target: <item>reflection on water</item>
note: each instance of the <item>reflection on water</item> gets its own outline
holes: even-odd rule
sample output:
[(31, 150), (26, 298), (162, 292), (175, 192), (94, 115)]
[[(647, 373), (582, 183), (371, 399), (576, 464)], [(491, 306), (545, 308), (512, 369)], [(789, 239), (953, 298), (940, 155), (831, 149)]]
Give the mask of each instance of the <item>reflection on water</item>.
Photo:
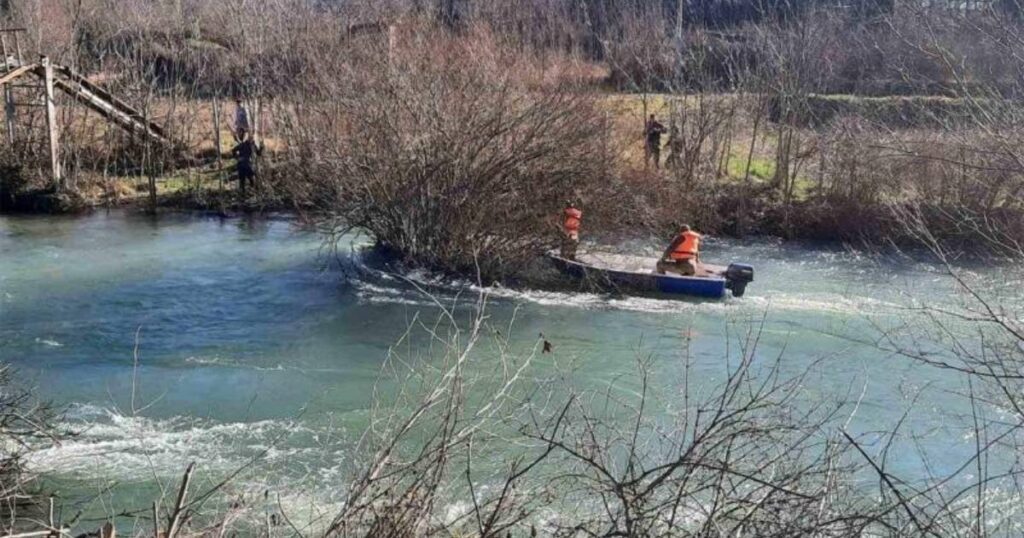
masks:
[[(209, 473), (228, 472), (258, 455), (260, 462), (242, 481), (284, 483), (315, 498), (332, 499), (343, 482), (353, 440), (366, 425), (372, 390), (388, 350), (416, 315), (436, 316), (436, 304), (405, 279), (432, 291), (443, 304), (470, 304), (480, 290), (468, 283), (441, 282), (419, 273), (400, 278), (368, 270), (353, 280), (324, 265), (318, 238), (281, 219), (225, 220), (182, 215), (147, 218), (115, 212), (80, 218), (0, 218), (0, 359), (15, 364), (24, 379), (37, 383), (43, 396), (69, 406), (68, 421), (83, 429), (81, 437), (35, 455), (32, 461), (69, 489), (92, 487), (94, 479), (119, 480), (122, 499), (151, 490), (154, 480), (176, 476), (189, 460), (198, 459)], [(918, 390), (924, 390), (905, 428), (922, 435), (922, 446), (939, 448), (932, 463), (938, 469), (955, 464), (973, 446), (955, 422), (942, 419), (950, 409), (946, 392), (962, 387), (954, 375), (919, 366), (858, 342), (873, 340), (874, 325), (905, 318), (912, 301), (949, 301), (951, 286), (927, 265), (898, 258), (870, 258), (831, 247), (755, 242), (710, 241), (706, 257), (723, 261), (749, 261), (758, 273), (745, 298), (714, 302), (682, 302), (585, 294), (490, 289), (492, 322), (501, 326), (515, 316), (514, 344), (526, 350), (542, 332), (557, 350), (549, 360), (575, 364), (579, 384), (599, 389), (631, 369), (638, 353), (654, 353), (659, 379), (669, 391), (680, 376), (684, 343), (690, 338), (697, 382), (711, 385), (722, 378), (726, 342), (764, 322), (759, 360), (767, 362), (783, 352), (785, 368), (794, 374), (821, 360), (804, 391), (807, 406), (822, 397), (864, 397), (850, 428), (863, 433), (893, 426)], [(1020, 282), (1019, 270), (994, 268), (975, 271), (979, 283)], [(894, 464), (912, 472), (917, 464), (910, 454)], [(551, 372), (542, 364), (531, 374), (540, 379)], [(637, 253), (658, 245), (625, 245)], [(140, 369), (132, 375), (136, 344)], [(133, 378), (139, 400), (131, 402)]]

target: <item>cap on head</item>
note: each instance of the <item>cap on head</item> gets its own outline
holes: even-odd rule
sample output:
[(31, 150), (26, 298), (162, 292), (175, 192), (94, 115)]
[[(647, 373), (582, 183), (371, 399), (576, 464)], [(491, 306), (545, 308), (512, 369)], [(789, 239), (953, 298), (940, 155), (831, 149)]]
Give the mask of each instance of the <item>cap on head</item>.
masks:
[(691, 231), (691, 227), (687, 224), (681, 224), (679, 228), (680, 232), (686, 232)]

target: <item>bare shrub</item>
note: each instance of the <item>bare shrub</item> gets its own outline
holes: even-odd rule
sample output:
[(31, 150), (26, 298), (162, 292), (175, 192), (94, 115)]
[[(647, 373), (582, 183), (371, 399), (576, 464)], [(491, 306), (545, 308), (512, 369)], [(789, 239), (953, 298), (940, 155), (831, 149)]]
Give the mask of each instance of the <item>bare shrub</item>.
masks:
[(0, 365), (0, 531), (10, 535), (45, 524), (45, 497), (41, 490), (37, 474), (25, 466), (24, 457), (31, 450), (57, 442), (68, 433), (55, 426), (57, 413), (50, 405), (40, 401), (26, 388), (16, 386), (10, 368), (6, 365)]
[[(950, 285), (951, 299), (939, 302), (912, 300), (898, 320), (878, 326), (879, 335), (874, 342), (881, 350), (946, 372), (962, 381), (962, 389), (950, 393), (963, 412), (946, 411), (944, 419), (957, 427), (974, 445), (973, 453), (939, 471), (930, 467), (927, 476), (911, 478), (895, 474), (886, 464), (892, 443), (874, 457), (857, 447), (879, 479), (879, 495), (895, 508), (881, 517), (880, 522), (902, 536), (996, 536), (1020, 533), (1019, 497), (1024, 480), (1019, 454), (1024, 448), (1024, 334), (1019, 289), (977, 278), (963, 259), (964, 251), (951, 248), (947, 239), (932, 232), (934, 217), (923, 206), (907, 205), (895, 211), (907, 234), (929, 253), (938, 285)], [(983, 250), (1000, 255), (983, 259), (1001, 271), (1016, 272), (1024, 255), (1020, 241), (997, 224), (981, 220), (967, 222), (977, 240), (989, 243)], [(904, 435), (898, 426), (889, 436)], [(931, 457), (925, 452), (920, 457), (926, 461)]]
[[(567, 412), (555, 423), (527, 431), (527, 436), (556, 448), (555, 467), (550, 482), (567, 493), (563, 500), (571, 507), (552, 519), (555, 535), (628, 536), (786, 536), (800, 535), (855, 536), (872, 525), (871, 504), (859, 501), (855, 492), (844, 484), (854, 469), (844, 459), (847, 448), (834, 428), (842, 403), (823, 402), (813, 411), (795, 411), (803, 376), (785, 378), (778, 362), (759, 369), (753, 365), (758, 336), (755, 328), (741, 343), (738, 357), (730, 357), (721, 382), (701, 396), (691, 383), (689, 361), (678, 386), (660, 396), (646, 360), (639, 360), (636, 377), (619, 380), (637, 387), (637, 397), (614, 396), (611, 389), (605, 394), (571, 394)], [(668, 419), (660, 415), (667, 408)]]
[(800, 535), (855, 536), (872, 526), (877, 506), (848, 486), (853, 472), (839, 429), (845, 408), (843, 401), (825, 402), (808, 410), (798, 404), (806, 374), (784, 377), (780, 361), (756, 367), (757, 329), (743, 337), (739, 350), (723, 367), (721, 384), (698, 387), (686, 357), (680, 379), (654, 379), (654, 357), (639, 358), (634, 374), (619, 378), (605, 391), (579, 390), (569, 376), (538, 382), (530, 372), (542, 342), (517, 354), (483, 316), (483, 299), (465, 321), (445, 308), (437, 320), (416, 320), (398, 349), (404, 349), (423, 332), (434, 344), (430, 353), (392, 354), (384, 377), (401, 385), (381, 395), (359, 453), (368, 455), (347, 494), (345, 505), (330, 524), (327, 535), (427, 536), (456, 535), (500, 536), (530, 533), (560, 536), (781, 536)]
[[(358, 452), (368, 456), (360, 461), (355, 479), (348, 489), (344, 507), (325, 530), (327, 535), (354, 536), (437, 536), (463, 532), (483, 536), (500, 536), (530, 518), (542, 500), (527, 493), (537, 486), (530, 473), (550, 452), (508, 454), (509, 458), (500, 465), (498, 455), (510, 438), (509, 422), (522, 411), (523, 384), (530, 379), (525, 375), (540, 350), (539, 343), (522, 354), (513, 353), (506, 339), (490, 325), (484, 312), (486, 297), (482, 297), (464, 319), (457, 311), (442, 307), (436, 320), (413, 320), (408, 332), (389, 355), (381, 381), (396, 380), (399, 386), (393, 392), (375, 391), (374, 412)], [(429, 351), (404, 353), (408, 343), (424, 336), (430, 340)], [(495, 362), (484, 369), (479, 362), (484, 355)]]
[(522, 264), (554, 244), (552, 221), (566, 199), (584, 194), (601, 202), (606, 170), (602, 143), (603, 120), (591, 96), (560, 88), (531, 90), (531, 77), (538, 75), (521, 55), (496, 45), (484, 29), (475, 29), (461, 37), (452, 37), (431, 28), (412, 27), (376, 49), (367, 52), (342, 75), (325, 72), (301, 102), (289, 107), (290, 116), (284, 127), (293, 150), (302, 160), (294, 163), (302, 180), (296, 200), (330, 213), (332, 230), (360, 228), (407, 260), (435, 268), (496, 278), (514, 273)]

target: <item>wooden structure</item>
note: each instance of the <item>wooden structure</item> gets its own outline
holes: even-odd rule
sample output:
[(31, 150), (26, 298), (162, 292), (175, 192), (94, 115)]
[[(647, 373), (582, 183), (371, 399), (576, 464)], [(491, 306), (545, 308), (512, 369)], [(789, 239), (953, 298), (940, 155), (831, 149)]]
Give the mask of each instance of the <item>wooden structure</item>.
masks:
[[(22, 54), (20, 35), (24, 29), (12, 29), (6, 30), (0, 29), (0, 80), (14, 79), (22, 73), (16, 73), (20, 69)], [(15, 107), (13, 90), (8, 83), (0, 84), (3, 96), (8, 144), (14, 144), (14, 121)]]
[[(56, 115), (55, 93), (60, 91), (99, 114), (112, 123), (133, 134), (144, 137), (160, 145), (171, 146), (171, 140), (163, 128), (130, 105), (67, 67), (55, 65), (45, 56), (35, 63), (25, 63), (20, 36), (26, 30), (19, 28), (9, 29), (0, 29), (0, 88), (3, 94), (8, 143), (14, 143), (16, 129), (16, 109), (20, 106), (40, 106), (45, 107), (50, 166), (54, 184), (59, 190), (64, 187), (59, 151), (60, 127)], [(16, 103), (13, 91), (15, 87), (35, 89), (41, 94), (41, 102)], [(24, 78), (34, 78), (39, 85), (14, 85), (15, 81)]]

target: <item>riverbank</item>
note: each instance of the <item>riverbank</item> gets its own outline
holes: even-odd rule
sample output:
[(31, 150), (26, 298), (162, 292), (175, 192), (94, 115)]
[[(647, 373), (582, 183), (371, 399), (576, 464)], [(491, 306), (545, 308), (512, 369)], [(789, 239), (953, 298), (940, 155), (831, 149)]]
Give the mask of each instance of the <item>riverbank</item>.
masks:
[(178, 178), (163, 178), (156, 181), (156, 197), (152, 197), (146, 184), (137, 178), (123, 178), (94, 183), (85, 189), (59, 193), (50, 188), (20, 193), (5, 197), (0, 205), (0, 214), (21, 215), (43, 215), (84, 214), (94, 210), (120, 208), (143, 212), (158, 210), (206, 211), (225, 211), (253, 214), (294, 210), (294, 206), (278, 197), (257, 188), (243, 197), (234, 181), (215, 180), (189, 183)]
[[(1017, 213), (991, 214), (987, 222), (979, 224), (980, 217), (964, 221), (962, 216), (936, 207), (863, 206), (857, 207), (832, 205), (810, 196), (784, 204), (770, 186), (763, 184), (758, 188), (745, 188), (731, 180), (719, 185), (708, 206), (691, 222), (705, 233), (723, 238), (775, 238), (790, 241), (823, 241), (886, 249), (893, 246), (915, 248), (922, 246), (915, 229), (908, 228), (907, 211), (917, 211), (944, 244), (961, 252), (977, 255), (996, 252), (990, 241), (979, 241), (979, 236), (1013, 236), (1021, 218)], [(140, 179), (124, 178), (87, 189), (87, 194), (42, 192), (24, 193), (9, 201), (0, 214), (23, 215), (87, 214), (97, 210), (121, 209), (141, 213), (174, 211), (227, 216), (273, 214), (286, 214), (306, 219), (316, 217), (273, 189), (258, 189), (242, 199), (235, 182), (214, 180), (191, 183), (173, 178), (158, 180), (155, 204)], [(651, 213), (635, 212), (613, 217), (589, 214), (584, 236), (600, 241), (637, 237), (670, 237), (675, 224), (688, 218), (668, 207), (658, 207), (658, 199), (670, 180), (658, 173), (631, 182), (633, 193), (647, 198), (641, 202)], [(992, 234), (996, 226), (1002, 226), (1000, 233)]]
[[(741, 238), (755, 236), (903, 245), (918, 242), (920, 230), (907, 229), (906, 212), (918, 214), (934, 236), (954, 248), (983, 252), (991, 247), (993, 234), (1015, 239), (1024, 235), (1024, 214), (1014, 182), (991, 176), (988, 156), (1000, 151), (996, 142), (961, 126), (947, 132), (917, 118), (935, 118), (934, 106), (950, 106), (950, 100), (904, 99), (882, 106), (877, 99), (818, 95), (815, 102), (838, 103), (823, 120), (779, 123), (777, 104), (765, 102), (757, 95), (725, 94), (676, 95), (611, 93), (585, 90), (593, 122), (593, 155), (580, 161), (586, 170), (565, 169), (561, 175), (577, 176), (545, 194), (528, 186), (532, 179), (516, 178), (531, 215), (516, 224), (522, 235), (543, 236), (540, 253), (558, 245), (557, 213), (564, 198), (577, 199), (585, 213), (584, 233), (603, 238), (634, 234), (668, 236), (681, 221), (712, 235)], [(338, 153), (334, 142), (349, 135), (320, 130), (317, 139), (305, 139), (305, 132), (283, 128), (264, 140), (267, 151), (260, 187), (243, 201), (231, 180), (233, 160), (226, 154), (230, 131), (221, 130), (221, 160), (208, 134), (192, 134), (191, 152), (203, 155), (205, 165), (165, 169), (150, 180), (124, 160), (141, 149), (98, 145), (83, 134), (99, 125), (94, 121), (82, 122), (83, 143), (74, 153), (108, 156), (99, 161), (77, 160), (72, 190), (58, 195), (32, 172), (39, 164), (4, 165), (0, 183), (0, 211), (52, 213), (85, 211), (97, 207), (127, 207), (144, 211), (159, 209), (254, 213), (280, 210), (328, 215), (337, 210), (339, 187), (365, 193), (340, 163), (310, 163), (297, 155)], [(652, 114), (666, 125), (659, 169), (646, 161), (642, 135), (645, 118)], [(214, 123), (212, 102), (195, 98), (174, 105), (197, 124)], [(282, 125), (288, 107), (276, 106), (263, 114), (267, 126)], [(417, 150), (412, 146), (389, 149), (375, 166), (385, 170), (393, 158)], [(396, 185), (422, 182), (433, 164), (406, 177)], [(900, 121), (885, 127), (886, 105), (900, 114)], [(442, 266), (423, 254), (410, 252), (410, 261)], [(409, 213), (419, 203), (408, 200), (405, 208), (394, 207), (396, 213)], [(882, 118), (873, 122), (861, 118), (861, 107)], [(472, 214), (469, 208), (446, 209), (451, 216)], [(945, 156), (955, 149), (962, 164), (948, 163)], [(394, 126), (409, 135), (424, 126)], [(398, 239), (386, 231), (378, 239), (389, 244)], [(157, 100), (155, 107), (170, 115), (170, 106)], [(965, 153), (964, 142), (982, 146)], [(457, 189), (475, 190), (471, 180)], [(486, 196), (468, 207), (486, 205)], [(442, 111), (423, 115), (425, 123)], [(14, 159), (14, 153), (4, 152), (0, 159)], [(959, 113), (968, 108), (957, 100)], [(451, 221), (435, 228), (451, 228)]]

